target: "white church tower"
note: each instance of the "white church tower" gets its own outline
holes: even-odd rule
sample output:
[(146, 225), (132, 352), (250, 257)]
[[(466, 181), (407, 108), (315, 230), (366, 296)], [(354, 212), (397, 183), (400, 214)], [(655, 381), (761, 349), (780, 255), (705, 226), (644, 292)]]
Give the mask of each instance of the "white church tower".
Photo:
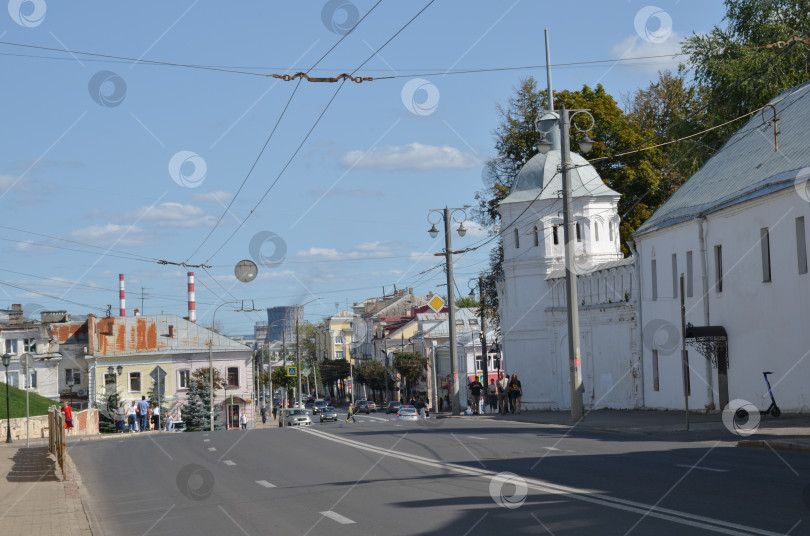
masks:
[[(502, 340), (506, 369), (509, 374), (517, 373), (522, 383), (524, 407), (539, 409), (559, 409), (567, 404), (567, 351), (564, 360), (559, 355), (560, 337), (565, 338), (565, 324), (560, 325), (553, 312), (559, 312), (559, 299), (553, 299), (555, 285), (559, 285), (559, 272), (564, 269), (564, 239), (559, 114), (550, 110), (541, 117), (538, 126), (552, 145), (547, 154), (538, 153), (523, 166), (508, 196), (499, 205), (503, 243), (503, 278), (498, 285)], [(568, 173), (572, 192), (576, 267), (578, 275), (592, 272), (595, 267), (623, 259), (619, 237), (619, 220), (617, 205), (620, 195), (605, 184), (591, 164), (578, 154), (570, 153), (574, 168)], [(553, 100), (549, 98), (549, 108), (553, 107)], [(549, 96), (551, 91), (549, 75)]]

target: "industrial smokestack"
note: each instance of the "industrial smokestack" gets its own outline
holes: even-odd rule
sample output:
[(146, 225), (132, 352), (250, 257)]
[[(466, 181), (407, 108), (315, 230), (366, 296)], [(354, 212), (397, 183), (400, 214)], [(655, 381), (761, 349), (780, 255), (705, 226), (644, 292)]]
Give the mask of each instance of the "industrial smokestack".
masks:
[(123, 317), (126, 316), (125, 295), (125, 282), (124, 274), (119, 274), (119, 295), (120, 309), (119, 316)]
[(190, 322), (196, 323), (196, 304), (194, 282), (194, 272), (187, 272), (188, 280), (188, 318)]

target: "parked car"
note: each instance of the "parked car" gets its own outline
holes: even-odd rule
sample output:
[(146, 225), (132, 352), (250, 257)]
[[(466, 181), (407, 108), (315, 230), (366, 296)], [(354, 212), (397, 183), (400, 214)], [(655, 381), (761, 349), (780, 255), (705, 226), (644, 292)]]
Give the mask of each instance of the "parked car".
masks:
[(377, 412), (377, 407), (376, 403), (372, 401), (368, 401), (367, 404), (367, 413), (372, 412)]
[(166, 431), (171, 432), (184, 432), (186, 431), (186, 427), (184, 422), (180, 421), (175, 421), (177, 422), (171, 422), (168, 426)]
[(320, 412), (320, 422), (322, 423), (326, 421), (337, 421), (337, 411), (334, 407), (330, 406), (325, 406)]
[(279, 422), (279, 426), (290, 426), (308, 426), (312, 424), (312, 422), (306, 409), (301, 408), (290, 408), (292, 409), (287, 409), (282, 412), (281, 420)]
[(418, 414), (416, 409), (414, 406), (402, 405), (397, 412), (397, 420), (411, 420), (415, 421), (418, 420)]
[(364, 413), (368, 414), (372, 411), (377, 412), (376, 403), (365, 400), (360, 400), (355, 402), (355, 413)]
[(312, 408), (313, 415), (320, 413), (321, 411), (329, 405), (325, 400), (319, 399), (314, 401)]
[(386, 410), (386, 414), (395, 413), (397, 413), (399, 408), (402, 406), (401, 402), (396, 401), (392, 401), (388, 403)]

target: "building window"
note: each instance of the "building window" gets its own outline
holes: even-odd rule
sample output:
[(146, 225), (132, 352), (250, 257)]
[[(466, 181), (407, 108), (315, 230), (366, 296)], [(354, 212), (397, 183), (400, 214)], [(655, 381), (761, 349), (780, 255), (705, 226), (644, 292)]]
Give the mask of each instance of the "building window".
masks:
[(23, 347), (25, 352), (35, 352), (36, 348), (35, 339), (31, 338), (27, 338), (23, 339)]
[(553, 242), (554, 246), (559, 244), (558, 225), (553, 225), (552, 228), (553, 238)]
[(227, 370), (227, 381), (229, 387), (239, 387), (239, 369), (236, 367), (229, 367)]
[(129, 372), (129, 392), (141, 392), (141, 372)]
[(515, 247), (516, 249), (520, 247), (519, 242), (519, 232), (517, 228), (515, 228), (514, 231), (514, 237)]
[(767, 227), (760, 229), (761, 241), (760, 239), (762, 264), (762, 272), (763, 282), (770, 282), (771, 280), (770, 246), (769, 241), (769, 231)]
[(651, 262), (651, 291), (652, 301), (656, 301), (658, 297), (657, 280), (657, 265), (656, 260), (652, 259)]
[(798, 261), (798, 274), (807, 274), (808, 272), (807, 250), (804, 217), (798, 217), (796, 220), (796, 237)]
[(5, 353), (8, 353), (14, 355), (17, 353), (17, 340), (15, 339), (6, 339), (5, 342)]
[(111, 374), (105, 373), (104, 378), (105, 394), (109, 395), (117, 392), (116, 378), (116, 374)]
[(190, 370), (179, 370), (179, 387), (184, 389), (189, 387), (190, 379)]
[(671, 259), (672, 267), (672, 281), (673, 297), (676, 298), (679, 296), (679, 282), (678, 273), (677, 258), (677, 254), (672, 254), (672, 261)]
[(582, 242), (582, 236), (581, 227), (579, 222), (578, 221), (575, 225), (576, 233), (576, 241), (578, 242)]
[(659, 376), (659, 369), (658, 350), (653, 348), (652, 353), (652, 361), (653, 381), (653, 385), (654, 391), (660, 391)]
[(535, 247), (539, 246), (539, 234), (537, 226), (536, 225), (533, 227), (534, 241), (534, 245)]
[(8, 384), (12, 387), (19, 388), (19, 373), (17, 372), (11, 372), (9, 373), (8, 374)]
[(595, 235), (594, 239), (595, 241), (599, 241), (599, 231), (598, 222), (594, 221), (593, 226), (594, 224), (594, 231)]
[(693, 260), (692, 251), (686, 251), (686, 297), (693, 297)]
[(722, 253), (722, 245), (717, 245), (714, 249), (715, 253), (716, 283), (716, 292), (720, 294), (723, 290), (723, 276)]
[(614, 225), (612, 221), (609, 221), (608, 227), (609, 231), (609, 239), (611, 242), (614, 241)]
[(67, 385), (68, 378), (73, 377), (74, 379), (74, 386), (82, 384), (81, 377), (81, 369), (73, 369), (67, 368), (69, 369), (65, 369), (65, 385)]
[(344, 344), (344, 338), (342, 334), (337, 334), (339, 335), (335, 335), (334, 339), (334, 343), (337, 344)]
[(30, 377), (29, 384), (30, 388), (36, 389), (37, 387), (37, 372), (38, 371), (34, 370), (30, 372)]
[(343, 351), (336, 351), (335, 354), (335, 359), (341, 360), (346, 358)]

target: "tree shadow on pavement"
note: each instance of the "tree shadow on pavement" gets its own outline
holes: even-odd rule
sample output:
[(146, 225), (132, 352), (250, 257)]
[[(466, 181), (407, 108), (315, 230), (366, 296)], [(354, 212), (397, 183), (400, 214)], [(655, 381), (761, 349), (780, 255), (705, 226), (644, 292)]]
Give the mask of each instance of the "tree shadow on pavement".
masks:
[(29, 482), (52, 481), (59, 481), (56, 471), (56, 463), (49, 455), (47, 445), (42, 447), (20, 448), (12, 459), (14, 464), (5, 479), (10, 482)]

